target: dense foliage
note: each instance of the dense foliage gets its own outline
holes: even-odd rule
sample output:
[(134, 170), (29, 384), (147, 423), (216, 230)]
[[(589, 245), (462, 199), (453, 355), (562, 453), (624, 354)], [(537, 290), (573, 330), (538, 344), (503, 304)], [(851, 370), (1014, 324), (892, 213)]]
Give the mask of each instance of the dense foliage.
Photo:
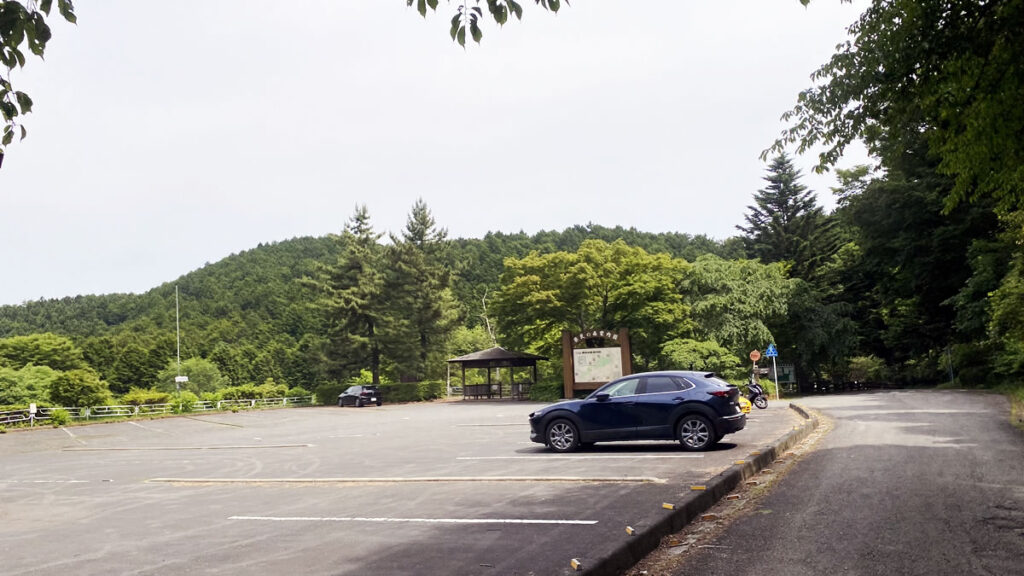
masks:
[[(10, 80), (10, 71), (25, 66), (27, 60), (25, 51), (42, 58), (52, 34), (46, 20), (53, 8), (53, 0), (30, 0), (26, 2), (11, 0), (0, 1), (0, 65), (0, 118), (2, 133), (0, 140), (0, 167), (3, 162), (5, 147), (12, 143), (17, 132), (23, 140), (27, 132), (19, 117), (31, 112), (33, 105), (31, 97), (25, 92), (15, 89)], [(58, 12), (65, 20), (74, 23), (76, 18), (71, 0), (57, 0)]]

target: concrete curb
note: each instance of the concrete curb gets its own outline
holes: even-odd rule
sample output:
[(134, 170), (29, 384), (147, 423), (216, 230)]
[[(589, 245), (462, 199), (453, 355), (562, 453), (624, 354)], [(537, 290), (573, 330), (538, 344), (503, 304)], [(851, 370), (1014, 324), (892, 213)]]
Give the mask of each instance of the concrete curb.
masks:
[(790, 403), (789, 407), (807, 420), (771, 444), (744, 458), (744, 464), (734, 464), (718, 475), (709, 479), (704, 489), (691, 492), (665, 514), (660, 513), (639, 525), (634, 535), (630, 536), (624, 533), (624, 542), (605, 555), (588, 561), (583, 573), (589, 576), (615, 576), (621, 574), (636, 564), (659, 546), (663, 537), (678, 531), (698, 517), (744, 482), (766, 468), (792, 447), (807, 437), (819, 425), (818, 420), (797, 404)]

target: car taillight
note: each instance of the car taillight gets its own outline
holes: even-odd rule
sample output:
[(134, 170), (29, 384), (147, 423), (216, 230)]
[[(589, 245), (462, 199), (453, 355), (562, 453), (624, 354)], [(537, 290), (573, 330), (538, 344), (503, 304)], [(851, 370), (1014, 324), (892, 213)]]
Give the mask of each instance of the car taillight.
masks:
[(718, 391), (710, 391), (709, 394), (713, 396), (720, 397), (729, 397), (730, 395), (730, 391), (726, 390), (720, 390)]

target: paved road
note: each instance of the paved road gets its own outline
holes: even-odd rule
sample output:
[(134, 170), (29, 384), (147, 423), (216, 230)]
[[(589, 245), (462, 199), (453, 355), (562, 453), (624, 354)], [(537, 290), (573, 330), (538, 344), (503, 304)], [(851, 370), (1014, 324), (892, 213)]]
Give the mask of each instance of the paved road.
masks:
[(674, 501), (747, 454), (778, 439), (800, 420), (785, 405), (774, 403), (765, 411), (755, 411), (744, 431), (727, 437), (717, 450), (702, 454), (683, 453), (674, 442), (598, 445), (592, 450), (569, 456), (556, 455), (529, 441), (528, 414), (540, 404), (455, 402), (358, 408), (307, 408), (102, 424), (80, 427), (9, 432), (0, 436), (0, 574), (153, 575), (206, 574), (410, 574), (487, 575), (569, 574), (573, 557), (590, 563), (627, 539), (626, 525), (640, 529), (667, 513), (660, 504)]
[(798, 463), (753, 512), (737, 520), (716, 543), (689, 557), (677, 575), (779, 575), (864, 574), (934, 575), (959, 574), (1003, 576), (1024, 575), (1024, 435), (1008, 423), (1008, 405), (1001, 396), (953, 391), (900, 391), (812, 398), (798, 402), (820, 411), (834, 422), (834, 428), (814, 452)]

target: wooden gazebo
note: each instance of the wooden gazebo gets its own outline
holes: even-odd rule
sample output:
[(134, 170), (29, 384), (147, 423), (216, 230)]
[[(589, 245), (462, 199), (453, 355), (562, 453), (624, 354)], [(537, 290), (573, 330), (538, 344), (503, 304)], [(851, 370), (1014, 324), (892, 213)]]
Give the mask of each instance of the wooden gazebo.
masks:
[[(537, 381), (537, 361), (542, 360), (547, 361), (547, 357), (522, 352), (510, 351), (498, 346), (491, 348), (447, 360), (449, 364), (457, 364), (461, 365), (463, 398), (504, 398), (527, 399), (530, 387)], [(466, 384), (466, 369), (487, 369), (487, 384)], [(496, 384), (492, 382), (492, 369), (508, 368), (510, 372), (508, 387), (500, 383)], [(531, 368), (529, 380), (516, 382), (515, 375), (515, 368)]]

